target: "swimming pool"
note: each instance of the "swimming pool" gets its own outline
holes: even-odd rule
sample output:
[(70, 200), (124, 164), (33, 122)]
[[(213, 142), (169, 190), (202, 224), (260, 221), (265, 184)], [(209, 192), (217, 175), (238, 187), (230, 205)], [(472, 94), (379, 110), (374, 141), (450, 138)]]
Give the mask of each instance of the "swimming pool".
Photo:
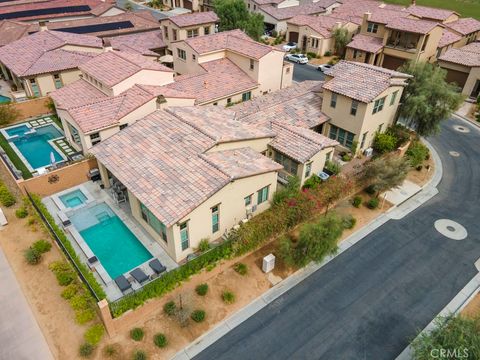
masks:
[(152, 255), (105, 202), (90, 207), (82, 208), (76, 211), (70, 218), (72, 223), (78, 231), (92, 251), (97, 257), (111, 278), (114, 279), (120, 275), (133, 269), (153, 257)]
[(47, 166), (51, 164), (51, 153), (54, 153), (55, 162), (60, 162), (65, 160), (60, 154), (48, 141), (57, 138), (63, 137), (63, 133), (60, 131), (52, 124), (35, 128), (33, 132), (26, 124), (17, 126), (4, 130), (10, 136), (18, 136), (10, 140), (16, 147), (30, 165), (32, 169), (38, 169)]
[(0, 96), (0, 103), (7, 103), (11, 102), (11, 99), (8, 97), (1, 95)]
[(86, 202), (87, 198), (86, 195), (80, 190), (78, 189), (63, 195), (59, 196), (59, 198), (65, 207), (69, 208), (73, 208), (83, 204)]

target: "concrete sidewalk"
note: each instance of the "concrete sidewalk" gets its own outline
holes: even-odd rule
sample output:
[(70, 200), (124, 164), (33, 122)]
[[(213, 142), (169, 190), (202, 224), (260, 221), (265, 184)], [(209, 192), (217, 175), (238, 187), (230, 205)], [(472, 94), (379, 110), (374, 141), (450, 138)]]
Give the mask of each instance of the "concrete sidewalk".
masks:
[(0, 359), (30, 360), (34, 359), (39, 360), (49, 360), (53, 358), (45, 339), (27, 302), (11, 269), (3, 252), (0, 247), (0, 355)]
[[(175, 355), (172, 359), (177, 360), (184, 360), (191, 359), (246, 320), (288, 291), (310, 276), (333, 259), (347, 250), (375, 230), (391, 219), (400, 219), (426, 202), (438, 193), (437, 186), (440, 182), (443, 174), (442, 163), (438, 154), (432, 146), (425, 140), (423, 140), (429, 149), (435, 164), (434, 174), (428, 183), (424, 185), (420, 191), (413, 193), (408, 183), (404, 192), (411, 194), (409, 198), (402, 198), (401, 204), (393, 207), (386, 213), (379, 216), (365, 226), (361, 228), (340, 243), (337, 254), (328, 257), (320, 263), (311, 263), (273, 287), (261, 296), (231, 316), (220, 323), (211, 330), (200, 337)], [(398, 189), (401, 191), (402, 187)]]

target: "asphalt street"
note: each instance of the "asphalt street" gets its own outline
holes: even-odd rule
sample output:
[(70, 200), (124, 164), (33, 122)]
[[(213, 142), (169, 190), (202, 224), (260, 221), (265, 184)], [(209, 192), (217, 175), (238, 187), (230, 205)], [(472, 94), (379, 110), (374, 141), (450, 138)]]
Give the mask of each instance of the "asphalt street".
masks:
[[(480, 131), (472, 125), (453, 119), (443, 123), (441, 135), (428, 139), (440, 154), (444, 171), (438, 195), (400, 220), (389, 221), (295, 287), (283, 295), (196, 356), (195, 360), (248, 359), (376, 359), (395, 359), (416, 335), (418, 331), (427, 325), (477, 273), (474, 263), (480, 256), (480, 165)], [(463, 225), (468, 230), (468, 237), (460, 242), (442, 236), (434, 227), (436, 219), (451, 219)], [(470, 130), (469, 134), (455, 131), (452, 125), (460, 125)], [(450, 156), (449, 151), (460, 152), (460, 157)]]
[(322, 72), (317, 70), (317, 66), (315, 66), (307, 64), (298, 64), (294, 63), (293, 80), (297, 82), (301, 82), (307, 80), (323, 80), (325, 76)]

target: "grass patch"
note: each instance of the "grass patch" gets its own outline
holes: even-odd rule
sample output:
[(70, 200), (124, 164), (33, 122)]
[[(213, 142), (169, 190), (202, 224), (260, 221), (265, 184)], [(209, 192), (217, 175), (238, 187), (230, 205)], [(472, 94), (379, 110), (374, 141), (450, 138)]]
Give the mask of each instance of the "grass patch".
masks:
[[(446, 9), (453, 10), (459, 13), (463, 17), (473, 17), (480, 20), (480, 3), (476, 0), (452, 0), (448, 1), (442, 0), (417, 0), (417, 5), (423, 6), (427, 6)], [(411, 0), (385, 0), (386, 3), (403, 5), (407, 6), (411, 4)]]
[(32, 174), (28, 169), (21, 159), (18, 156), (9, 144), (5, 137), (0, 132), (0, 145), (3, 149), (10, 160), (16, 168), (20, 171), (21, 171), (23, 178), (26, 179), (32, 178)]

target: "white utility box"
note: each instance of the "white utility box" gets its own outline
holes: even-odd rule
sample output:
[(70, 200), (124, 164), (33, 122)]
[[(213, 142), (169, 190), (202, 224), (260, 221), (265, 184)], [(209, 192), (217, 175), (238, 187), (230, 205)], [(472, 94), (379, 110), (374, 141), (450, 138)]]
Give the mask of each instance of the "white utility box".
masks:
[(263, 272), (267, 273), (272, 271), (274, 269), (275, 265), (275, 257), (273, 254), (269, 254), (263, 258), (263, 263), (262, 268)]

